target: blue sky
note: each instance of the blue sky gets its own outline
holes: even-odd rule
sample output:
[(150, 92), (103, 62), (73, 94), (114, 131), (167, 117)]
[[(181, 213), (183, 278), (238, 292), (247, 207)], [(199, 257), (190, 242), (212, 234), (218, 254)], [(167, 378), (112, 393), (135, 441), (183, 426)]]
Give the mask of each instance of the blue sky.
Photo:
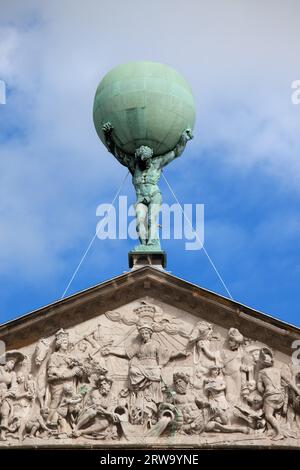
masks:
[[(213, 1), (188, 0), (183, 3), (177, 0), (77, 1), (0, 0), (0, 77), (7, 85), (7, 103), (0, 107), (0, 322), (4, 322), (59, 299), (93, 234), (97, 223), (96, 210), (99, 203), (111, 201), (126, 171), (106, 151), (96, 136), (92, 120), (92, 107), (95, 90), (100, 79), (114, 66), (132, 60), (153, 60), (169, 64), (185, 76), (192, 86), (197, 106), (195, 137), (183, 157), (166, 168), (166, 175), (182, 203), (201, 203), (205, 205), (205, 245), (233, 296), (238, 301), (299, 326), (298, 301), (300, 266), (300, 226), (299, 213), (300, 191), (300, 107), (291, 102), (292, 82), (300, 78), (299, 61), (299, 27), (300, 3), (296, 0), (233, 0)], [(129, 240), (96, 240), (69, 291), (73, 293), (127, 271), (127, 253), (135, 244)], [(184, 241), (171, 240), (163, 243), (168, 255), (168, 270), (180, 277), (221, 294), (227, 294), (202, 251), (184, 251)], [(122, 192), (133, 203), (134, 195), (129, 179)], [(165, 202), (174, 202), (163, 180), (161, 184)]]

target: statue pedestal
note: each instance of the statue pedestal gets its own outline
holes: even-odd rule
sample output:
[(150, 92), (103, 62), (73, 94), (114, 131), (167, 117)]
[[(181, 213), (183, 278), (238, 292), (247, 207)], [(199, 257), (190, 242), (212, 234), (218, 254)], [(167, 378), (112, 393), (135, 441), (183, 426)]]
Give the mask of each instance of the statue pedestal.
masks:
[(133, 270), (140, 268), (147, 265), (150, 265), (159, 269), (165, 269), (167, 264), (167, 259), (166, 252), (162, 251), (151, 252), (149, 251), (141, 252), (143, 251), (132, 251), (128, 253), (129, 267)]

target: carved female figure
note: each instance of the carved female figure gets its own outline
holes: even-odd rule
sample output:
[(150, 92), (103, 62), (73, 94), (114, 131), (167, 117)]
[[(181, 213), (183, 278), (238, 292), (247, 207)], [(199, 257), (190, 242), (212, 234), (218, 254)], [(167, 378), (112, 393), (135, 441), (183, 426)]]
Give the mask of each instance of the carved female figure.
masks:
[(231, 403), (237, 403), (240, 399), (241, 390), (242, 378), (241, 372), (246, 368), (243, 363), (244, 353), (242, 347), (244, 340), (243, 335), (235, 328), (230, 328), (227, 335), (227, 342), (228, 348), (221, 351), (221, 360), (223, 364), (223, 371), (226, 383), (226, 396), (227, 400)]
[(111, 354), (120, 357), (129, 359), (129, 389), (138, 397), (144, 398), (157, 404), (161, 403), (163, 399), (161, 384), (161, 367), (167, 363), (171, 359), (177, 357), (186, 357), (187, 353), (178, 351), (174, 352), (162, 347), (159, 342), (152, 338), (153, 330), (151, 323), (143, 322), (137, 325), (138, 335), (134, 344), (126, 348), (125, 352), (120, 352), (111, 348), (102, 349), (102, 354), (106, 355)]

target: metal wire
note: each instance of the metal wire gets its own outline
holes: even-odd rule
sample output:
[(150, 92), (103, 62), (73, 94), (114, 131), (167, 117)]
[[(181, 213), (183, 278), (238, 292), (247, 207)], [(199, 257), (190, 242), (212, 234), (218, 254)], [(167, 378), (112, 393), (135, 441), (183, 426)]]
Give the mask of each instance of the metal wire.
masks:
[[(103, 219), (101, 223), (98, 226), (94, 235), (90, 241), (87, 248), (84, 253), (73, 274), (70, 279), (70, 280), (61, 297), (62, 300), (64, 298), (72, 283), (82, 264), (93, 244), (97, 236), (100, 229), (105, 221), (105, 219)], [(121, 184), (112, 201), (108, 211), (107, 216), (109, 216), (111, 209), (120, 193), (125, 182), (129, 174), (129, 170), (121, 182)]]
[(182, 212), (185, 219), (186, 219), (190, 226), (197, 239), (202, 246), (202, 248), (209, 261), (218, 277), (230, 298), (231, 299), (233, 300), (233, 298), (221, 275), (215, 265), (204, 246), (197, 233), (194, 229), (192, 223), (184, 211), (174, 191), (165, 176), (163, 172), (162, 171), (162, 175), (166, 183), (174, 198), (180, 207), (181, 211)]

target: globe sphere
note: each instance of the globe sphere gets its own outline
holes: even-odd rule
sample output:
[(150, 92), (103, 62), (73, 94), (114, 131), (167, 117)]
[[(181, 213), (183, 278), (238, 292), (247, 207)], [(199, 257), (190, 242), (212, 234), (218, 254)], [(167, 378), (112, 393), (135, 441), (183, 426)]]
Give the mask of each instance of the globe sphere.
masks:
[(193, 129), (195, 121), (195, 104), (193, 95), (190, 87), (186, 80), (174, 69), (166, 65), (154, 62), (138, 61), (117, 66), (106, 75), (99, 84), (95, 95), (93, 113), (94, 124), (99, 137), (105, 145), (105, 141), (102, 125), (110, 121), (113, 127), (113, 137), (116, 144), (127, 154), (134, 154), (137, 148), (143, 145), (151, 147), (154, 155), (161, 155), (173, 149), (178, 142), (183, 131), (188, 128)]

